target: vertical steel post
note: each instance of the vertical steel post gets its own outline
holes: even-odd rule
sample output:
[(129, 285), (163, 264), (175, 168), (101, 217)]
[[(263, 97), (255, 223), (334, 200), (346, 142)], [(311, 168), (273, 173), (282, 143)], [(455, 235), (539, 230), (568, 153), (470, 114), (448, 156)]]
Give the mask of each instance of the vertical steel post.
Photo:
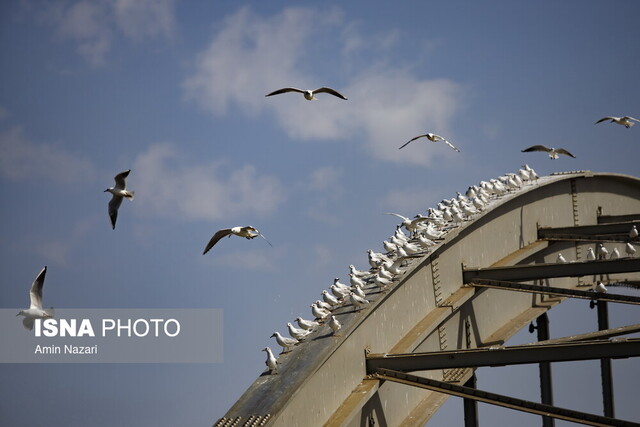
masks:
[[(541, 403), (551, 405), (553, 405), (552, 378), (550, 362), (541, 362), (539, 365), (540, 387), (541, 395)], [(545, 341), (550, 339), (549, 332), (549, 321), (546, 311), (536, 319), (537, 337), (538, 341)], [(555, 427), (555, 421), (553, 417), (542, 416), (543, 427)]]
[[(613, 387), (612, 376), (611, 359), (607, 358), (603, 358), (600, 362), (601, 368), (601, 376), (603, 399), (604, 415), (611, 418), (615, 418), (614, 413), (614, 408)], [(601, 330), (609, 329), (608, 314), (608, 306), (606, 301), (597, 301), (598, 328)]]
[[(477, 406), (477, 402), (476, 400), (464, 398), (463, 401), (464, 413), (464, 417), (465, 427), (477, 427), (479, 426)], [(464, 385), (465, 387), (474, 388), (474, 390), (477, 386), (477, 380), (476, 376), (474, 372)]]

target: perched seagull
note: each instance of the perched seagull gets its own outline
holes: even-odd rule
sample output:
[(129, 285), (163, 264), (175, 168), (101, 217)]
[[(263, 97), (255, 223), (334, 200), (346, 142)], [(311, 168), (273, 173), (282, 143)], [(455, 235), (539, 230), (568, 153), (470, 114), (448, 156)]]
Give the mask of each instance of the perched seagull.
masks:
[[(383, 241), (383, 246), (387, 253), (392, 253), (396, 251), (396, 245), (393, 244), (386, 240)], [(395, 237), (394, 235), (393, 237)]]
[(374, 280), (374, 284), (377, 286), (381, 288), (384, 288), (390, 285), (391, 285), (392, 282), (389, 280), (383, 277), (378, 276), (376, 275)]
[(627, 242), (626, 245), (625, 249), (625, 253), (630, 257), (634, 257), (635, 253), (636, 253), (636, 249), (631, 243)]
[(587, 253), (587, 260), (591, 261), (596, 260), (596, 257), (593, 248), (589, 247)]
[(531, 168), (528, 164), (523, 165), (522, 166), (529, 174), (530, 180), (537, 180), (539, 177), (535, 171), (535, 170)]
[(327, 311), (331, 311), (333, 308), (332, 306), (324, 301), (320, 300), (316, 300), (315, 303), (315, 305), (319, 308)]
[(288, 330), (290, 335), (294, 338), (300, 341), (307, 337), (311, 332), (311, 331), (304, 329), (299, 329), (294, 327), (291, 323), (287, 323)]
[(635, 225), (633, 225), (629, 233), (629, 237), (630, 239), (634, 239), (638, 237), (639, 234), (637, 229)]
[(248, 239), (252, 239), (258, 236), (262, 237), (270, 246), (273, 246), (265, 237), (259, 230), (252, 226), (245, 226), (243, 227), (237, 226), (231, 228), (218, 230), (212, 237), (206, 246), (204, 250), (203, 255), (207, 253), (216, 243), (224, 237), (234, 235)]
[(278, 344), (283, 347), (283, 352), (281, 353), (285, 353), (289, 351), (289, 348), (294, 346), (298, 344), (299, 342), (298, 340), (294, 338), (290, 338), (282, 336), (279, 332), (274, 332), (271, 337), (275, 337)]
[(361, 298), (366, 298), (366, 295), (359, 285), (356, 285), (355, 284), (353, 293), (360, 297)]
[(333, 332), (334, 335), (340, 330), (342, 325), (340, 323), (336, 318), (335, 316), (331, 316), (331, 318), (328, 323)]
[(349, 289), (344, 289), (339, 287), (335, 285), (331, 285), (330, 287), (331, 291), (339, 300), (343, 301), (348, 295), (350, 291), (350, 287)]
[(332, 307), (331, 308), (337, 307), (341, 304), (336, 297), (335, 297), (325, 290), (322, 291), (323, 300), (328, 304)]
[(131, 171), (130, 169), (120, 173), (114, 177), (115, 183), (114, 187), (107, 188), (104, 192), (108, 192), (113, 195), (108, 205), (108, 211), (112, 226), (112, 229), (115, 229), (116, 219), (117, 221), (118, 210), (124, 197), (130, 200), (134, 200), (134, 191), (126, 190), (126, 184), (125, 180)]
[(614, 248), (612, 251), (611, 256), (610, 254), (610, 259), (616, 259), (620, 258), (620, 254), (618, 248)]
[(297, 317), (295, 320), (301, 328), (305, 329), (306, 330), (312, 330), (321, 325), (317, 322), (312, 320), (307, 320), (300, 318), (302, 317)]
[(422, 137), (426, 137), (429, 141), (435, 142), (442, 141), (448, 145), (449, 147), (458, 152), (460, 152), (460, 150), (453, 145), (447, 140), (441, 136), (432, 133), (428, 133), (426, 134), (420, 135), (413, 138), (401, 146), (399, 149), (403, 148), (410, 143)]
[(598, 120), (598, 121), (594, 123), (597, 124), (607, 120), (610, 120), (611, 123), (615, 123), (619, 125), (623, 125), (627, 128), (631, 128), (634, 124), (632, 121), (640, 122), (640, 120), (637, 119), (629, 116), (617, 117), (613, 117), (607, 116)]
[(601, 242), (598, 246), (598, 259), (606, 259), (606, 258), (609, 253), (602, 243)]
[(349, 265), (350, 273), (357, 277), (361, 278), (366, 277), (371, 275), (372, 274), (368, 271), (364, 271), (356, 269), (354, 265)]
[(53, 317), (53, 310), (44, 310), (42, 303), (42, 290), (45, 278), (47, 267), (45, 266), (39, 273), (31, 286), (29, 295), (30, 295), (30, 308), (25, 310), (20, 310), (16, 316), (24, 316), (22, 323), (25, 328), (32, 331), (35, 319), (45, 319)]
[(607, 289), (601, 281), (598, 281), (594, 289), (596, 293), (600, 293), (602, 294), (607, 293)]
[(352, 292), (350, 294), (350, 298), (351, 302), (356, 309), (356, 311), (359, 311), (368, 304), (370, 303), (369, 301), (359, 296)]
[(520, 151), (525, 152), (529, 152), (540, 151), (547, 152), (551, 159), (557, 159), (559, 154), (567, 155), (574, 158), (576, 157), (564, 148), (550, 148), (543, 145), (534, 145)]
[(350, 279), (350, 282), (353, 287), (359, 286), (360, 287), (365, 287), (366, 285), (364, 281), (360, 278), (350, 273), (349, 275)]
[(315, 304), (315, 303), (311, 305), (312, 311), (312, 313), (316, 319), (325, 320), (331, 313), (330, 311), (319, 307)]
[(284, 93), (293, 92), (302, 93), (305, 99), (309, 100), (309, 101), (318, 99), (313, 95), (320, 93), (327, 93), (335, 96), (344, 100), (347, 100), (347, 98), (334, 89), (327, 87), (323, 87), (313, 90), (303, 90), (296, 88), (288, 87), (277, 90), (266, 95), (267, 97)]
[(556, 260), (556, 263), (567, 263), (566, 259), (564, 257), (561, 253), (559, 253)]
[(347, 292), (351, 290), (351, 287), (343, 283), (341, 283), (339, 278), (334, 278), (333, 285), (334, 285), (341, 290)]
[(276, 358), (269, 347), (265, 347), (262, 351), (265, 351), (267, 354), (267, 359), (265, 363), (269, 370), (269, 374), (272, 375), (277, 374), (277, 369), (278, 367)]

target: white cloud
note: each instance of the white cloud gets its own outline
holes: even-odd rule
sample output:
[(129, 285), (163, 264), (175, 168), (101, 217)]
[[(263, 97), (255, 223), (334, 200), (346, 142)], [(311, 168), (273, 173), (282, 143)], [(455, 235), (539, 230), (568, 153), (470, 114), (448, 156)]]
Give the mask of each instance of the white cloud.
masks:
[[(226, 19), (222, 28), (213, 38), (208, 48), (199, 55), (194, 72), (184, 82), (186, 95), (214, 114), (223, 116), (231, 106), (239, 107), (245, 114), (254, 115), (269, 109), (281, 127), (292, 139), (319, 140), (340, 140), (352, 138), (361, 140), (373, 156), (383, 160), (401, 163), (428, 164), (433, 153), (451, 155), (439, 148), (398, 152), (397, 148), (406, 138), (429, 131), (450, 135), (450, 125), (459, 107), (461, 92), (459, 85), (447, 79), (425, 79), (415, 75), (408, 66), (399, 66), (381, 59), (386, 48), (389, 52), (398, 44), (399, 34), (395, 32), (363, 36), (356, 25), (345, 22), (341, 13), (335, 9), (324, 21), (316, 19), (323, 14), (314, 9), (290, 8), (268, 18), (257, 16), (246, 7)], [(271, 90), (286, 86), (314, 88), (325, 83), (346, 94), (350, 101), (343, 101), (321, 93), (318, 101), (310, 102), (290, 94), (265, 99), (263, 95)], [(337, 45), (336, 52), (351, 56), (362, 53), (359, 67), (354, 67), (351, 61), (336, 54), (329, 58), (318, 58), (310, 52), (323, 49), (314, 44), (318, 40)], [(346, 84), (331, 83), (317, 77), (324, 72), (314, 71), (314, 67), (340, 76), (341, 69), (351, 76)], [(370, 49), (371, 40), (383, 41), (382, 51)], [(332, 68), (327, 71), (326, 60), (332, 61)]]
[(127, 37), (137, 40), (162, 36), (168, 39), (172, 37), (175, 25), (174, 14), (174, 0), (116, 0), (114, 5), (116, 21), (119, 27)]
[(311, 172), (308, 187), (309, 190), (320, 191), (331, 189), (335, 191), (338, 187), (343, 174), (343, 171), (337, 168), (328, 166), (317, 169)]
[(114, 36), (120, 30), (127, 38), (135, 40), (150, 39), (159, 37), (172, 38), (175, 24), (174, 15), (174, 0), (83, 0), (67, 2), (63, 1), (27, 4), (27, 9), (35, 12), (37, 20), (54, 28), (55, 34), (65, 40), (71, 40), (77, 44), (76, 50), (91, 66), (102, 66), (106, 61), (106, 57), (112, 47)]
[(16, 127), (0, 133), (0, 175), (13, 181), (22, 181), (32, 179), (42, 179), (58, 183), (66, 183), (91, 181), (95, 179), (95, 168), (92, 162), (86, 158), (50, 144), (38, 144), (30, 141), (25, 137), (21, 128)]
[(267, 175), (260, 175), (252, 165), (241, 166), (226, 175), (227, 167), (221, 163), (206, 163), (196, 164), (179, 155), (177, 150), (170, 144), (155, 144), (136, 158), (130, 180), (132, 189), (137, 191), (136, 195), (141, 201), (138, 206), (144, 206), (148, 215), (155, 215), (214, 220), (242, 215), (262, 215), (272, 213), (285, 199), (284, 188), (277, 178)]

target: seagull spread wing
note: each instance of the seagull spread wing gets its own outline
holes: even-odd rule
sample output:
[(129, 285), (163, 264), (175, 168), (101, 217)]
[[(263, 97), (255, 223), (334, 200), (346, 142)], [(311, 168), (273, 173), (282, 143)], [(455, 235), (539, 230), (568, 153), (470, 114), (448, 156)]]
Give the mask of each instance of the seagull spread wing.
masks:
[(279, 94), (291, 92), (305, 93), (306, 92), (300, 89), (291, 87), (286, 87), (288, 88), (283, 88), (270, 93), (264, 96), (266, 96), (266, 97)]
[(460, 152), (461, 151), (457, 148), (447, 140), (441, 137), (440, 137), (442, 141), (448, 145), (449, 147), (458, 152)]
[(123, 198), (124, 197), (120, 196), (113, 195), (108, 205), (108, 211), (112, 226), (112, 229), (116, 229), (115, 228), (118, 212), (118, 210), (122, 202)]
[(524, 152), (528, 152), (539, 151), (549, 152), (552, 150), (551, 149), (543, 145), (534, 145), (530, 147), (529, 147), (520, 151)]
[(398, 148), (401, 149), (405, 147), (405, 146), (414, 141), (422, 137), (426, 137), (427, 136), (425, 133), (424, 135), (420, 135), (415, 137), (411, 139), (400, 147)]
[(408, 218), (396, 213), (386, 213), (384, 214), (393, 215), (403, 220), (404, 221), (410, 221), (409, 218)]
[(331, 88), (327, 87), (322, 87), (317, 89), (316, 89), (312, 92), (315, 93), (328, 93), (333, 95), (344, 100), (348, 100), (347, 99), (346, 97), (335, 90)]
[(258, 232), (258, 233), (260, 236), (261, 237), (272, 247), (274, 246), (266, 239), (266, 238), (262, 233)]
[(638, 122), (640, 122), (640, 120), (629, 116), (622, 117), (625, 119), (630, 120), (632, 120)]
[(612, 120), (615, 118), (611, 117), (607, 116), (608, 117), (604, 117), (595, 122), (595, 124), (597, 124), (607, 120)]
[(219, 240), (226, 236), (231, 234), (231, 230), (230, 228), (228, 229), (222, 229), (217, 231), (212, 237), (206, 246), (204, 250), (203, 255), (207, 253)]
[(114, 177), (115, 183), (115, 188), (123, 189), (127, 188), (126, 187), (125, 179), (129, 174), (131, 170), (127, 170), (127, 171), (122, 172), (117, 175)]
[(45, 266), (40, 272), (32, 284), (30, 291), (30, 309), (37, 309), (42, 310), (42, 291), (46, 273), (47, 267)]
[(575, 158), (577, 157), (575, 156), (571, 153), (565, 149), (561, 148), (559, 148), (554, 151), (559, 154), (562, 154)]

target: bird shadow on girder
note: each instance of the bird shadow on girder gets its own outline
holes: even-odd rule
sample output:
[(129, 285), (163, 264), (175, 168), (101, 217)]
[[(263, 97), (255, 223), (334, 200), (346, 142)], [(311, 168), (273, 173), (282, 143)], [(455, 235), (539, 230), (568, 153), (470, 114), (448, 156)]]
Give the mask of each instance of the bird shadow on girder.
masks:
[(387, 427), (388, 425), (384, 412), (383, 406), (378, 392), (376, 392), (366, 403), (362, 408), (360, 422), (360, 427), (369, 427), (374, 426)]

